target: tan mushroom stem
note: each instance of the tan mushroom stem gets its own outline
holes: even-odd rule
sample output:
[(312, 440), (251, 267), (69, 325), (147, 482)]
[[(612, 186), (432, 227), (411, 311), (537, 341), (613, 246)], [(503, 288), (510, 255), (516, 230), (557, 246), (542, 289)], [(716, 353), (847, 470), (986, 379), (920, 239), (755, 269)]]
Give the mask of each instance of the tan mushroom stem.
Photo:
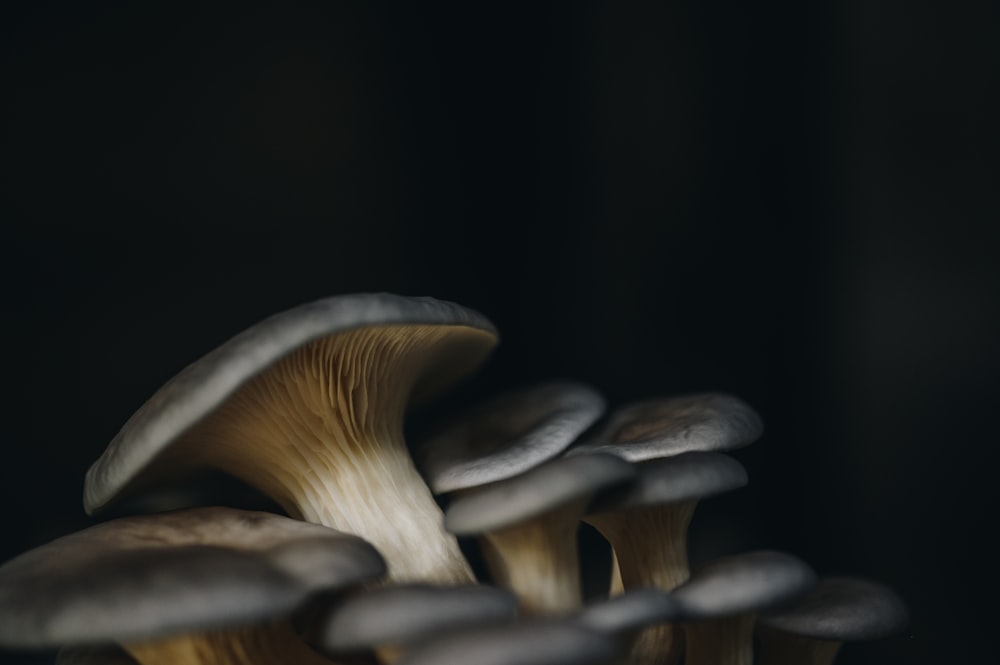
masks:
[(181, 662), (187, 665), (269, 665), (276, 663), (294, 663), (298, 665), (332, 665), (333, 661), (322, 656), (305, 644), (294, 632), (288, 622), (275, 622), (253, 627), (210, 631), (123, 645), (124, 649), (141, 665), (176, 665)]
[(577, 533), (581, 519), (590, 497), (574, 501), (520, 523), (484, 534), (479, 539), (486, 563), (495, 584), (508, 589), (518, 596), (523, 612), (530, 614), (553, 614), (580, 608), (582, 601)]
[(840, 641), (818, 639), (790, 634), (783, 631), (769, 630), (758, 630), (757, 634), (759, 647), (757, 661), (761, 665), (832, 665), (842, 645)]
[(444, 374), (467, 370), (468, 358), (483, 356), (496, 340), (490, 333), (462, 326), (384, 326), (357, 330), (313, 342), (291, 353), (244, 385), (213, 414), (194, 427), (165, 454), (164, 463), (203, 464), (231, 473), (268, 494), (285, 508), (290, 515), (358, 535), (373, 544), (387, 560), (390, 581), (427, 581), (446, 584), (470, 582), (474, 577), (454, 537), (443, 530), (443, 514), (409, 456), (403, 436), (403, 418), (412, 393), (449, 376), (426, 376), (428, 368), (446, 367)]
[[(697, 499), (664, 505), (638, 507), (586, 516), (585, 521), (595, 527), (611, 544), (616, 568), (618, 572), (622, 589), (652, 587), (670, 591), (686, 581), (690, 574), (687, 550), (687, 530), (697, 504)], [(678, 662), (682, 649), (683, 636), (673, 624), (662, 624), (643, 630), (632, 647), (632, 662), (638, 665), (671, 665)], [(612, 572), (612, 593), (615, 593), (615, 576)]]
[(694, 622), (684, 624), (685, 650), (684, 665), (753, 665), (753, 634), (755, 619), (754, 612), (727, 617)]

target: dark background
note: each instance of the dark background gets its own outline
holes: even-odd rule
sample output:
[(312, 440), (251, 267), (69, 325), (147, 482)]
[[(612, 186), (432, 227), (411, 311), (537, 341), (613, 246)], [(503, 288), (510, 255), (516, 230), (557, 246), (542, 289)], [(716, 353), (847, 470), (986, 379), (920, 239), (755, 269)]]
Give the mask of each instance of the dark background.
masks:
[(840, 663), (987, 662), (994, 637), (982, 576), (994, 559), (981, 534), (995, 526), (996, 434), (991, 426), (998, 387), (997, 153), (999, 5), (850, 0), (843, 2), (406, 3), (364, 2), (229, 8), (159, 3), (26, 3), (2, 9), (2, 133), (0, 206), (3, 369), (1, 496), (6, 518), (0, 560), (91, 523), (81, 508), (83, 474), (134, 409), (178, 369), (258, 319), (311, 299), (339, 293), (382, 290), (454, 300), (490, 316), (504, 338), (495, 356), (457, 401), (558, 376), (590, 381), (615, 405), (658, 394), (724, 389), (741, 396), (761, 411), (767, 430), (762, 440), (737, 454), (750, 471), (750, 486), (699, 507), (692, 534), (695, 559), (762, 546), (796, 552), (823, 574), (855, 573), (884, 581), (902, 593), (914, 613), (909, 630), (898, 638), (844, 648)]

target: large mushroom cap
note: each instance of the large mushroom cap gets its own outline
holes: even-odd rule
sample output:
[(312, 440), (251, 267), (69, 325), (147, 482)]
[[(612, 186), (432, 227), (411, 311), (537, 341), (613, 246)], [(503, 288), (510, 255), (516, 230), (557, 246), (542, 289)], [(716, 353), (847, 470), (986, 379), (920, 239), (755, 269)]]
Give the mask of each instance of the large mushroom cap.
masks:
[(385, 562), (377, 551), (362, 539), (317, 525), (267, 513), (221, 508), (201, 508), (114, 520), (60, 538), (22, 554), (0, 566), (0, 644), (14, 648), (48, 648), (62, 645), (141, 640), (282, 616), (300, 605), (310, 594), (378, 579), (386, 573)]
[(87, 473), (84, 494), (84, 506), (92, 514), (123, 493), (167, 446), (216, 409), (250, 379), (294, 350), (310, 342), (333, 335), (366, 328), (405, 325), (463, 327), (479, 333), (452, 340), (445, 351), (437, 351), (436, 362), (428, 361), (417, 379), (413, 394), (413, 400), (427, 399), (480, 364), (496, 344), (496, 330), (490, 321), (476, 312), (453, 303), (427, 298), (378, 293), (336, 296), (301, 305), (270, 317), (250, 327), (188, 366), (162, 386), (128, 421)]
[(318, 641), (325, 648), (332, 651), (352, 651), (386, 645), (399, 646), (431, 639), (441, 634), (474, 626), (511, 620), (517, 615), (518, 601), (514, 594), (492, 586), (482, 585), (439, 586), (424, 584), (405, 584), (376, 589), (342, 599), (324, 616)]
[(482, 485), (517, 475), (557, 455), (567, 447), (603, 413), (606, 404), (603, 397), (590, 386), (574, 382), (550, 382), (494, 397), (455, 419), (422, 441), (416, 450), (418, 464), (434, 492), (443, 493)]
[(811, 567), (795, 556), (777, 551), (761, 550), (718, 558), (697, 569), (689, 580), (675, 589), (672, 593), (681, 606), (685, 619), (695, 620), (728, 616), (761, 610), (787, 600), (815, 585), (816, 577)]
[(692, 451), (719, 451), (733, 449), (750, 444), (760, 436), (763, 430), (761, 418), (746, 402), (734, 396), (722, 393), (705, 393), (701, 394), (647, 400), (621, 408), (612, 413), (607, 423), (593, 435), (570, 450), (568, 454), (582, 454), (596, 452), (612, 453), (634, 462), (669, 456)]
[(809, 638), (842, 642), (879, 639), (900, 630), (908, 620), (908, 611), (904, 602), (892, 589), (874, 581), (852, 577), (832, 577), (822, 579), (809, 591), (789, 603), (762, 614), (757, 620), (761, 626)]
[(667, 504), (677, 502), (701, 499), (747, 485), (748, 477), (744, 467), (739, 461), (725, 454), (696, 451), (650, 461), (636, 466), (636, 478), (623, 491), (612, 491), (598, 497), (589, 511), (594, 514), (606, 511)]
[(445, 526), (448, 531), (461, 535), (472, 535), (520, 523), (572, 501), (594, 495), (600, 490), (629, 481), (635, 474), (634, 466), (615, 456), (602, 454), (557, 458), (517, 476), (480, 488), (474, 489), (456, 499), (448, 508), (445, 515)]
[(511, 625), (477, 628), (459, 632), (433, 640), (415, 649), (400, 661), (400, 665), (467, 665), (472, 662), (478, 665), (595, 665), (612, 662), (619, 649), (611, 636), (594, 631), (568, 620), (536, 620), (528, 622), (517, 622)]

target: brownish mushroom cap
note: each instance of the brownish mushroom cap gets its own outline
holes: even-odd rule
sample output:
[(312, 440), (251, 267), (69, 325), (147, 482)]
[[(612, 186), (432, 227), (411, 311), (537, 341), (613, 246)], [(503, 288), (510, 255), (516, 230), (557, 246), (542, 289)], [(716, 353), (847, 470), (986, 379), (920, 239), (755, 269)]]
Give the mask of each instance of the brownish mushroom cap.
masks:
[(359, 535), (374, 544), (386, 556), (393, 580), (471, 581), (471, 572), (454, 538), (443, 531), (441, 511), (409, 456), (403, 436), (403, 417), (409, 406), (434, 395), (481, 364), (497, 342), (496, 330), (481, 314), (449, 302), (384, 294), (362, 294), (333, 297), (299, 306), (257, 323), (184, 369), (153, 395), (130, 419), (87, 473), (84, 507), (92, 513), (135, 490), (201, 468), (215, 468), (238, 477), (276, 500), (291, 515)]

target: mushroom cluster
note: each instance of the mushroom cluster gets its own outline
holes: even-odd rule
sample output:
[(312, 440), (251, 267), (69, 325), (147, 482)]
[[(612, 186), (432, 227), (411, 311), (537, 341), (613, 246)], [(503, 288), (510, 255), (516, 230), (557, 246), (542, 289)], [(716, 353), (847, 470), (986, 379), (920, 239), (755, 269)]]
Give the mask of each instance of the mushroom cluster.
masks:
[[(906, 623), (906, 606), (893, 591), (871, 580), (851, 577), (818, 578), (808, 564), (790, 553), (768, 550), (740, 552), (689, 568), (687, 530), (698, 502), (747, 484), (746, 470), (728, 451), (750, 444), (762, 434), (761, 419), (745, 401), (720, 393), (665, 397), (611, 410), (597, 390), (579, 382), (555, 381), (502, 394), (442, 423), (414, 442), (403, 436), (407, 415), (483, 366), (499, 340), (496, 329), (484, 315), (453, 303), (381, 293), (331, 297), (296, 307), (259, 322), (185, 368), (148, 399), (121, 429), (85, 476), (84, 506), (89, 515), (106, 515), (113, 506), (146, 506), (52, 541), (0, 565), (0, 648), (58, 650), (57, 663), (219, 664), (255, 663), (509, 664), (602, 663), (663, 664), (830, 663), (843, 642), (883, 637)], [(161, 510), (135, 500), (175, 487), (207, 469), (238, 479), (274, 501), (275, 511), (202, 504), (198, 497)], [(605, 537), (613, 555), (607, 592), (584, 598), (577, 535), (585, 522)], [(469, 551), (481, 552), (482, 565), (471, 565)]]

